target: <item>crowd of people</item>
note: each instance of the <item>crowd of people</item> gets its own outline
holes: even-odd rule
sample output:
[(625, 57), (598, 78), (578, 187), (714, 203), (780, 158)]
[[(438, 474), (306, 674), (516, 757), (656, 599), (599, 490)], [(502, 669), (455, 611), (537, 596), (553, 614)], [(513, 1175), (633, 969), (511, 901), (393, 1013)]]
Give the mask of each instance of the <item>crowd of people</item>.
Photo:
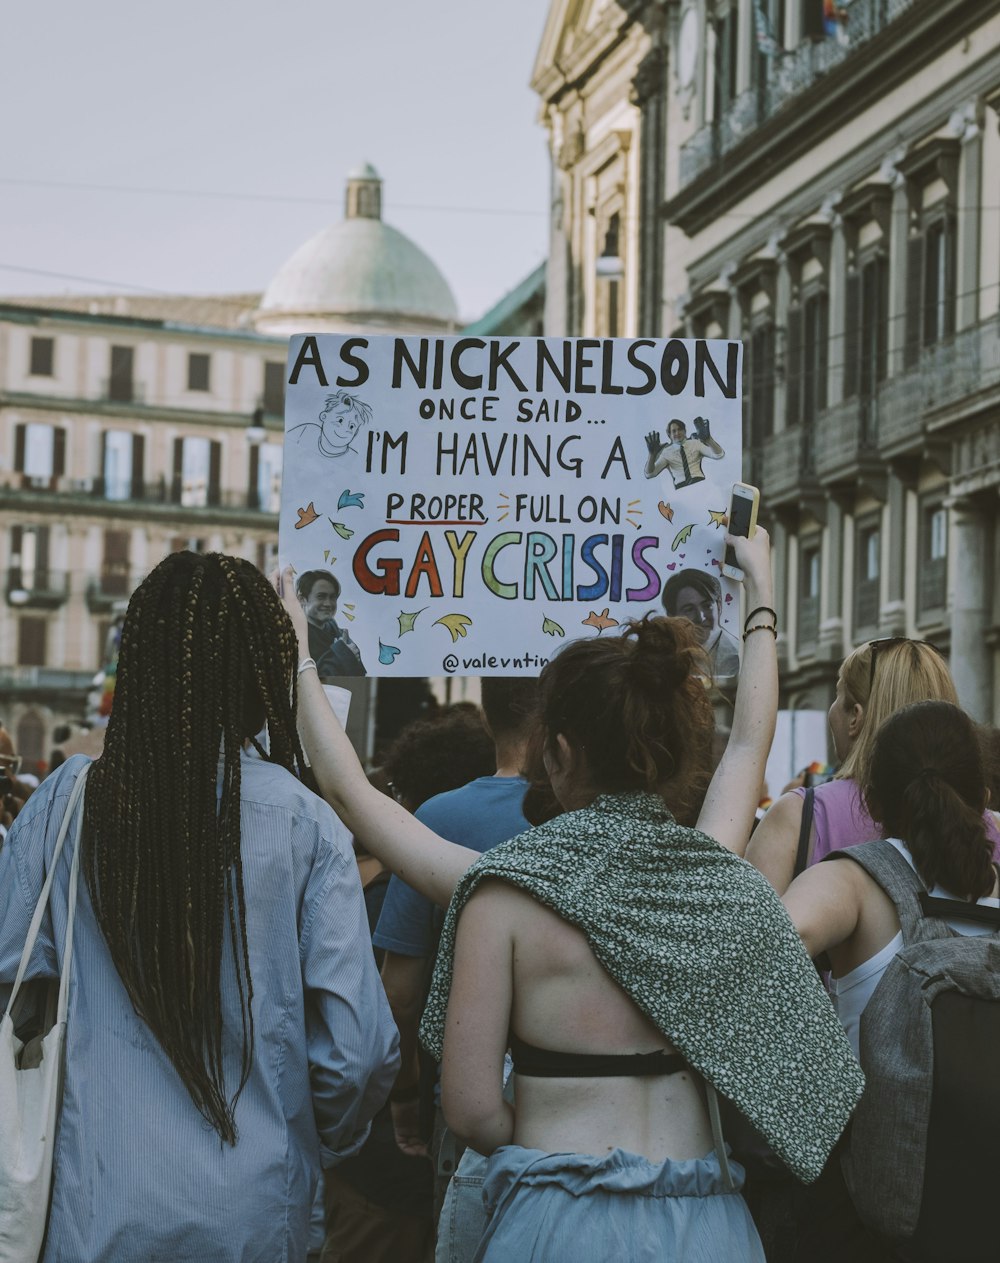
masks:
[(644, 618), (619, 635), (569, 642), (534, 680), (483, 680), (484, 721), (462, 706), (402, 734), (375, 775), (363, 768), (321, 689), (315, 654), (317, 588), (222, 555), (172, 554), (134, 593), (122, 630), (114, 703), (101, 758), (70, 757), (22, 804), (0, 849), (0, 1007), (6, 1009), (46, 873), (55, 884), (15, 1007), (19, 1042), (36, 1035), (66, 949), (72, 856), (53, 852), (79, 778), (84, 777), (71, 994), (44, 1263), (141, 1260), (505, 1261), (982, 1260), (996, 1256), (990, 1197), (1000, 1171), (994, 1142), (1000, 1110), (989, 1054), (1000, 1039), (1000, 833), (990, 806), (992, 743), (959, 708), (947, 667), (934, 647), (900, 637), (859, 646), (843, 663), (829, 720), (840, 768), (830, 783), (785, 795), (756, 823), (778, 704), (777, 634), (767, 533), (731, 540), (744, 574), (746, 617), (730, 735), (720, 758), (708, 688), (713, 668), (704, 628), (682, 617)]

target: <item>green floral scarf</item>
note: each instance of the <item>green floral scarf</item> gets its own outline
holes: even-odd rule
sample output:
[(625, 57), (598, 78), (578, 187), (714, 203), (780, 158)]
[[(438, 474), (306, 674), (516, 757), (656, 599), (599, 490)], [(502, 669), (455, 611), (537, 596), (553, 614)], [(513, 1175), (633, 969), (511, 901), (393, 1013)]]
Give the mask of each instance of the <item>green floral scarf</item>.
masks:
[(597, 959), (694, 1068), (745, 1115), (796, 1175), (807, 1181), (817, 1177), (863, 1091), (864, 1078), (820, 981), (779, 899), (763, 875), (701, 832), (678, 825), (658, 796), (639, 793), (601, 796), (588, 808), (563, 815), (496, 847), (471, 866), (458, 885), (445, 920), (432, 985), (421, 1028), (422, 1042), (440, 1059), (452, 973), (456, 927), (462, 908), (481, 882), (495, 877), (517, 886), (584, 932)]

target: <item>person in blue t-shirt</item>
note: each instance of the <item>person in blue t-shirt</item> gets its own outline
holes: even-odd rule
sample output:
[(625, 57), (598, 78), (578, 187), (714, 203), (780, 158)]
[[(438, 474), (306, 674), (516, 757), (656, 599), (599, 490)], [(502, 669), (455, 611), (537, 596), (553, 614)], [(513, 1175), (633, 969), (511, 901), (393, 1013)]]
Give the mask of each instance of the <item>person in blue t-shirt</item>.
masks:
[[(530, 828), (521, 807), (528, 784), (520, 774), (532, 718), (537, 702), (537, 680), (497, 677), (482, 680), (482, 707), (496, 747), (496, 773), (427, 800), (416, 812), (416, 818), (443, 837), (483, 852)], [(390, 1098), (398, 1145), (406, 1152), (426, 1152), (426, 1137), (420, 1135), (418, 1031), (442, 918), (432, 903), (394, 876), (391, 881), (372, 943), (386, 951), (382, 972), (383, 983), (400, 1033), (402, 1068)], [(435, 1205), (439, 1208), (448, 1175), (436, 1185)]]

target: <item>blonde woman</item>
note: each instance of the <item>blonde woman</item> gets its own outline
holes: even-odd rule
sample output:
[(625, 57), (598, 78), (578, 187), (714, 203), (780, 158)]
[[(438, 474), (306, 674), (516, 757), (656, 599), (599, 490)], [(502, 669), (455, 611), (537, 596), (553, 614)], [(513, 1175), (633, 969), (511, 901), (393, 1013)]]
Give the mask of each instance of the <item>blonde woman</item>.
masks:
[[(836, 779), (814, 789), (813, 810), (805, 866), (815, 864), (831, 852), (877, 838), (881, 833), (865, 806), (860, 788), (868, 780), (876, 735), (884, 722), (902, 708), (923, 701), (943, 701), (958, 705), (954, 684), (940, 651), (930, 643), (901, 637), (870, 641), (850, 653), (839, 670), (835, 699), (829, 711), (829, 722), (839, 766)], [(806, 790), (798, 789), (782, 796), (769, 811), (751, 838), (745, 857), (767, 877), (781, 895), (794, 879)], [(1000, 831), (989, 812), (985, 823), (996, 854), (1000, 857)]]

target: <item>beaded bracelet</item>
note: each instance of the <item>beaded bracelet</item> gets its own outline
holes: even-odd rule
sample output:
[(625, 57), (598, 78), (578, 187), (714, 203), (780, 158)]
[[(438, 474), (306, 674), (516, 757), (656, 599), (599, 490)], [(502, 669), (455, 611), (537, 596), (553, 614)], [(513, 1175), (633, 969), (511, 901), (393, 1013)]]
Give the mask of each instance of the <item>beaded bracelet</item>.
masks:
[(300, 661), (297, 671), (297, 676), (301, 676), (305, 671), (314, 670), (318, 672), (318, 668), (315, 659), (310, 656)]
[(749, 635), (757, 631), (764, 630), (770, 631), (776, 640), (777, 638), (777, 631), (776, 627), (769, 624), (757, 624), (750, 627), (744, 631), (743, 637), (744, 643)]
[(747, 616), (744, 622), (744, 631), (745, 633), (754, 617), (763, 613), (769, 614), (774, 618), (775, 627), (778, 623), (778, 616), (775, 610), (765, 606), (760, 606), (752, 610)]

